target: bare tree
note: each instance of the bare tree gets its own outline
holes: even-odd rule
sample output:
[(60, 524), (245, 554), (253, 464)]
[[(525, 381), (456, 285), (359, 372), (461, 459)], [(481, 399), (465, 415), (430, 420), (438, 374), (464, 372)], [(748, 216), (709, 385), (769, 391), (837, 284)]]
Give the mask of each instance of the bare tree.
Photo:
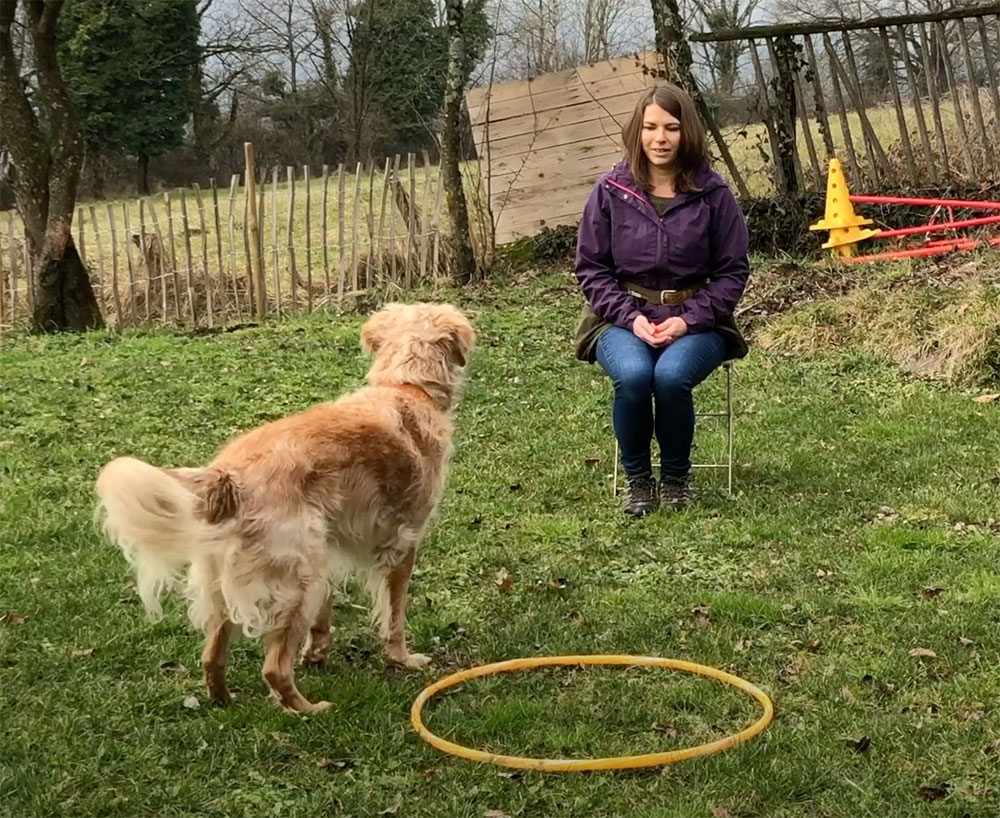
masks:
[(456, 284), (467, 284), (477, 268), (471, 242), (467, 205), (460, 169), (462, 130), (461, 114), (464, 92), (466, 51), (465, 45), (464, 16), (466, 9), (463, 0), (446, 0), (448, 61), (441, 129), (441, 171), (451, 231), (453, 275)]
[[(717, 93), (724, 97), (732, 97), (739, 74), (741, 58), (748, 48), (748, 43), (744, 40), (734, 40), (724, 42), (703, 44), (703, 53)], [(700, 23), (709, 31), (744, 28), (748, 26), (762, 0), (688, 0), (700, 16)]]
[(37, 275), (32, 325), (36, 331), (84, 330), (101, 326), (103, 322), (86, 270), (75, 247), (71, 232), (78, 181), (83, 157), (83, 139), (57, 59), (56, 28), (64, 0), (20, 0), (30, 46), (28, 60), (36, 86), (30, 93), (15, 51), (12, 30), (17, 14), (19, 0), (0, 1), (0, 139), (8, 147), (16, 170), (13, 183), (18, 209), (24, 222), (26, 239)]

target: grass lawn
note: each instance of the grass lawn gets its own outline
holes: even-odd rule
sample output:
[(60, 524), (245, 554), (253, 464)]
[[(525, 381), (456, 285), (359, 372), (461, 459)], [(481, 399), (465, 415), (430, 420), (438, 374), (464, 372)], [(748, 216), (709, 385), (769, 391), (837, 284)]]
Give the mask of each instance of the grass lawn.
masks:
[[(126, 452), (160, 464), (202, 464), (231, 434), (359, 386), (367, 365), (357, 345), (362, 316), (315, 316), (205, 337), (153, 332), (6, 338), (0, 361), (0, 816), (469, 816), (599, 816), (741, 818), (995, 818), (1000, 812), (1000, 506), (1000, 403), (976, 403), (972, 392), (916, 380), (857, 347), (806, 357), (756, 350), (736, 367), (739, 410), (735, 497), (725, 496), (721, 474), (697, 474), (698, 504), (682, 513), (626, 522), (611, 496), (610, 386), (598, 370), (572, 360), (571, 342), (579, 300), (565, 271), (432, 296), (457, 300), (472, 313), (481, 337), (461, 404), (452, 473), (413, 582), (409, 630), (412, 647), (436, 658), (425, 671), (387, 667), (366, 616), (367, 598), (353, 585), (336, 596), (330, 667), (300, 672), (302, 692), (335, 707), (310, 719), (284, 715), (265, 697), (259, 642), (240, 640), (233, 649), (230, 679), (238, 700), (224, 710), (207, 703), (200, 679), (200, 643), (175, 599), (157, 625), (145, 619), (122, 554), (101, 541), (92, 523), (93, 479), (103, 462)], [(761, 685), (774, 698), (776, 720), (760, 738), (716, 756), (643, 772), (562, 775), (523, 774), (446, 757), (422, 743), (408, 725), (409, 704), (426, 683), (461, 667), (520, 656), (590, 652), (667, 655), (725, 668)], [(709, 680), (653, 670), (567, 668), (481, 680), (432, 701), (425, 718), (437, 733), (474, 746), (528, 756), (628, 754), (687, 746), (736, 731), (757, 717), (753, 700)], [(697, 434), (697, 460), (715, 459), (723, 437), (706, 422)], [(699, 388), (701, 409), (721, 401), (721, 376)]]

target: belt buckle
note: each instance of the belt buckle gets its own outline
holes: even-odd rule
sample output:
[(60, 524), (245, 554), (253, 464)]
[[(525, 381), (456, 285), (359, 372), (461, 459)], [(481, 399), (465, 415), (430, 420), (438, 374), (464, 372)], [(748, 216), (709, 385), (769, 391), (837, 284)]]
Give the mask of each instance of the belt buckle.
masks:
[(678, 291), (674, 289), (666, 289), (660, 291), (660, 296), (659, 300), (661, 305), (670, 305), (669, 301), (665, 300), (668, 295), (675, 295)]

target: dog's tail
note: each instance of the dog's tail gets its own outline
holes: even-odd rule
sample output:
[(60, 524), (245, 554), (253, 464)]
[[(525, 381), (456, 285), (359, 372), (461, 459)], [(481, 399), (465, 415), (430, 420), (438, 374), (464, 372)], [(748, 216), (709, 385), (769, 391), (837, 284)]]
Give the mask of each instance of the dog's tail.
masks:
[(160, 469), (135, 458), (123, 457), (107, 463), (98, 477), (96, 487), (99, 498), (97, 513), (109, 540), (120, 547), (136, 571), (138, 592), (148, 612), (155, 617), (161, 616), (160, 594), (177, 583), (183, 570), (194, 558), (207, 552), (220, 552), (233, 542), (236, 535), (234, 520), (239, 504), (239, 491), (230, 474), (217, 469)]

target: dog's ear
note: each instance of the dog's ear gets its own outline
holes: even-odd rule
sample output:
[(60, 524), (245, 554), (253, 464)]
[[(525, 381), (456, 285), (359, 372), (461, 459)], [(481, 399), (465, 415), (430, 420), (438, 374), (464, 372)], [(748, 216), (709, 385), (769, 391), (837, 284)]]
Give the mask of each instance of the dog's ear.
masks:
[(363, 326), (361, 332), (361, 341), (362, 349), (367, 353), (377, 353), (386, 340), (396, 311), (393, 304), (373, 314)]
[(464, 319), (460, 322), (456, 322), (449, 325), (444, 334), (443, 342), (448, 354), (450, 361), (460, 367), (465, 367), (469, 354), (474, 346), (475, 334), (470, 324)]

